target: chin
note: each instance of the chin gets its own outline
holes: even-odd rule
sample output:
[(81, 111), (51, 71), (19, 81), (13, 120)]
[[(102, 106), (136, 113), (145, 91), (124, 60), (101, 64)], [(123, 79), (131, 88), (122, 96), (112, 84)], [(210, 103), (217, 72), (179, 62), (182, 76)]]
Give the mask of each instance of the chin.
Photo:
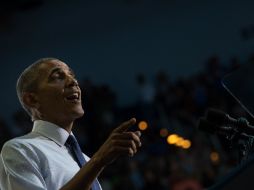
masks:
[(81, 111), (83, 112), (79, 112), (78, 118), (82, 117), (84, 114), (84, 110)]
[(73, 114), (75, 118), (76, 119), (77, 119), (83, 116), (84, 115), (84, 111), (83, 108), (82, 108), (75, 110), (73, 113)]

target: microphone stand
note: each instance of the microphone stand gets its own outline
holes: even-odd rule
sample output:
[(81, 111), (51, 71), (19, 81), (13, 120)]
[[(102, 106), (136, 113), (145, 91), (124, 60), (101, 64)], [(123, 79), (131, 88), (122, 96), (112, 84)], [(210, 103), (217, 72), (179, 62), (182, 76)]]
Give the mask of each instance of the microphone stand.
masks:
[(201, 118), (199, 121), (198, 128), (203, 131), (210, 133), (214, 133), (226, 140), (227, 145), (232, 149), (233, 147), (237, 147), (238, 153), (239, 163), (241, 163), (248, 159), (249, 156), (252, 152), (254, 145), (254, 140), (253, 131), (251, 130), (246, 130), (249, 125), (249, 122), (244, 118), (238, 118), (233, 126), (232, 124), (226, 122), (225, 124), (221, 125), (216, 125), (212, 122), (211, 121), (204, 118)]
[(238, 118), (237, 121), (239, 127), (231, 127), (225, 126), (218, 128), (220, 129), (217, 133), (228, 141), (229, 141), (229, 147), (232, 148), (235, 144), (238, 148), (239, 164), (242, 163), (247, 160), (253, 148), (254, 142), (254, 136), (247, 134), (242, 131), (241, 126), (245, 126), (249, 124), (249, 122), (244, 118)]

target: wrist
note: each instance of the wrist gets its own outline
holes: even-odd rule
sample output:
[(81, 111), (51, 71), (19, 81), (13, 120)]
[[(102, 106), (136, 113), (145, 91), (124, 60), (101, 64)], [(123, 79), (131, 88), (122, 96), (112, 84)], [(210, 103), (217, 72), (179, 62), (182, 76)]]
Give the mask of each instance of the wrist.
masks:
[(93, 154), (95, 155), (90, 159), (91, 164), (93, 164), (97, 169), (102, 170), (103, 170), (106, 165), (104, 162), (102, 157), (97, 155), (97, 153)]

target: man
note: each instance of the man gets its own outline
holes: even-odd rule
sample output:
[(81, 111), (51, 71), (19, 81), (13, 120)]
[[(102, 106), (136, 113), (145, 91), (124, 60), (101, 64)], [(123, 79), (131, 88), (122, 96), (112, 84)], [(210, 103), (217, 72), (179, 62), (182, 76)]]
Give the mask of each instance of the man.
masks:
[(66, 64), (59, 60), (54, 58), (45, 58), (39, 60), (24, 70), (17, 82), (17, 93), (20, 101), (25, 110), (29, 113), (34, 124), (31, 132), (24, 136), (10, 140), (3, 146), (0, 159), (0, 190), (59, 190), (85, 190), (89, 189), (96, 190), (101, 188), (97, 178), (104, 168), (113, 161), (120, 155), (126, 155), (133, 156), (141, 145), (140, 139), (141, 131), (131, 132), (127, 132), (128, 128), (135, 124), (136, 120), (133, 118), (123, 123), (111, 133), (109, 137), (96, 153), (89, 159), (86, 155), (82, 154), (72, 133), (73, 124), (76, 119), (81, 117), (84, 113), (81, 103), (81, 92), (78, 84), (72, 71)]

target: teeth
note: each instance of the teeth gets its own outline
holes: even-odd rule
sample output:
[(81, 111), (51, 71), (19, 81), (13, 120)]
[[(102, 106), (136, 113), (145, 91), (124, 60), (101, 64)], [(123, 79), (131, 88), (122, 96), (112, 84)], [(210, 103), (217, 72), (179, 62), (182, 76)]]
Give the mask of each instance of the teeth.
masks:
[(78, 98), (78, 93), (74, 93), (73, 96), (75, 96), (75, 98)]
[(65, 97), (69, 100), (78, 99), (79, 98), (79, 94), (77, 93), (73, 93), (73, 94), (67, 97)]

